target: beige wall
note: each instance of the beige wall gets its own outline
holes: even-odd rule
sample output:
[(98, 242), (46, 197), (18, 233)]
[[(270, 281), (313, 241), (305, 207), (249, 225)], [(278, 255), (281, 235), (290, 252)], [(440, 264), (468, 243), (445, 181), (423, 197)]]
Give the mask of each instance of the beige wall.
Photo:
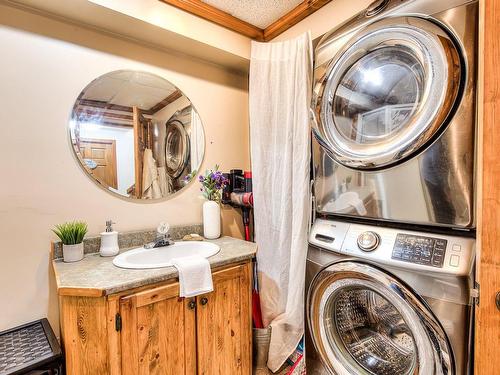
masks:
[(312, 38), (315, 39), (334, 28), (336, 26), (345, 21), (360, 11), (366, 8), (374, 0), (334, 0), (329, 3), (288, 30), (276, 37), (273, 41), (279, 41), (289, 39), (299, 35), (304, 32), (311, 31)]
[[(206, 153), (202, 168), (210, 167), (219, 162), (223, 170), (249, 166), (248, 138), (247, 78), (229, 73), (215, 66), (142, 47), (133, 43), (55, 20), (0, 5), (0, 45), (2, 52), (0, 63), (0, 140), (1, 159), (0, 210), (0, 330), (47, 315), (55, 329), (58, 324), (58, 312), (54, 281), (48, 256), (49, 244), (54, 237), (49, 230), (54, 224), (77, 218), (88, 221), (91, 235), (103, 231), (105, 219), (112, 218), (118, 231), (155, 227), (159, 221), (165, 220), (173, 224), (201, 223), (201, 201), (197, 185), (193, 184), (166, 202), (150, 204), (131, 203), (114, 197), (97, 187), (82, 171), (75, 161), (68, 141), (67, 124), (75, 98), (91, 80), (107, 72), (119, 69), (140, 69), (160, 75), (178, 86), (192, 101), (201, 116), (206, 131)], [(239, 217), (228, 209), (224, 221), (225, 233), (238, 234)]]

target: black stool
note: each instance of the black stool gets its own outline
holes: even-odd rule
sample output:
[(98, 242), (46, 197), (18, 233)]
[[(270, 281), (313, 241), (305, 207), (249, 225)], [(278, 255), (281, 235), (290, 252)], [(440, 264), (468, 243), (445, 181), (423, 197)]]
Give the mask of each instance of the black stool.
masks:
[(39, 375), (63, 375), (63, 358), (61, 348), (47, 319), (46, 318), (4, 331), (0, 332), (0, 375), (18, 375), (22, 374)]

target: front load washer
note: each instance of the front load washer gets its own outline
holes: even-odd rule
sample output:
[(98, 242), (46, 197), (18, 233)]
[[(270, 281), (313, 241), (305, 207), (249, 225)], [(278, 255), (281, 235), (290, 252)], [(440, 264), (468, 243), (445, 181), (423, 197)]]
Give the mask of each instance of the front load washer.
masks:
[(315, 50), (314, 84), (311, 113), (314, 138), (313, 147), (314, 187), (317, 211), (321, 213), (401, 223), (407, 223), (469, 230), (474, 228), (473, 202), (474, 196), (475, 122), (478, 1), (456, 0), (377, 0), (367, 9), (323, 37)]
[(392, 374), (396, 375), (468, 374), (470, 366), (472, 301), (471, 296), (473, 257), (475, 243), (473, 239), (318, 219), (311, 229), (306, 275), (307, 298), (306, 305), (306, 366), (309, 375), (335, 374), (342, 375), (346, 374), (369, 375)]

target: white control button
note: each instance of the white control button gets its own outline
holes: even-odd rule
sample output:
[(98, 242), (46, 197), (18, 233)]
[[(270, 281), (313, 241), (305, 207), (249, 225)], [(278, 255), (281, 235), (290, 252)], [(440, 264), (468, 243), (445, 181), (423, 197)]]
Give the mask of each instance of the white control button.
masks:
[(461, 250), (461, 245), (457, 244), (453, 244), (452, 249), (454, 251), (460, 252)]
[(460, 258), (458, 255), (451, 255), (450, 262), (450, 266), (457, 267), (459, 266)]

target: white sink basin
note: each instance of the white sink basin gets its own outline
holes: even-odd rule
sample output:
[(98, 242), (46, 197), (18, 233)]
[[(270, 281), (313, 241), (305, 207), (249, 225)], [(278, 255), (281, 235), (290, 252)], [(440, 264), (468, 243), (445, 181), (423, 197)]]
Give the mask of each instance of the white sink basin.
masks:
[(195, 241), (185, 241), (183, 242), (177, 242), (172, 245), (164, 247), (149, 249), (142, 247), (127, 251), (115, 257), (113, 261), (113, 265), (123, 268), (139, 269), (160, 268), (172, 266), (171, 260), (175, 258), (197, 255), (208, 258), (216, 254), (220, 251), (220, 247), (214, 243)]

